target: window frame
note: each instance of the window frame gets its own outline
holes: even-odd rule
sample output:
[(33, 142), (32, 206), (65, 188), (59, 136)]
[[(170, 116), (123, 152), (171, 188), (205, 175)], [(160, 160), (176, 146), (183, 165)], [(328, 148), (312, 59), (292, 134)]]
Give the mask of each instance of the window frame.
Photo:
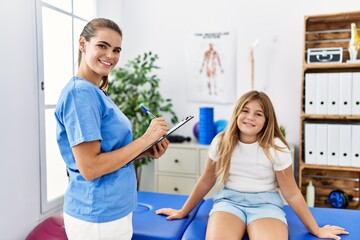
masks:
[[(46, 104), (45, 99), (45, 91), (44, 84), (45, 80), (44, 71), (45, 73), (44, 64), (44, 60), (43, 23), (43, 16), (42, 12), (44, 7), (48, 8), (57, 12), (71, 17), (71, 27), (72, 25), (71, 34), (72, 64), (72, 75), (74, 75), (77, 68), (76, 64), (77, 62), (77, 52), (74, 33), (76, 32), (74, 23), (75, 19), (87, 23), (90, 19), (86, 19), (74, 14), (74, 0), (71, 0), (71, 13), (58, 8), (41, 0), (36, 0), (36, 33), (37, 43), (36, 50), (37, 54), (38, 90), (38, 104), (39, 106), (38, 111), (39, 119), (39, 140), (40, 182), (40, 214), (44, 214), (56, 211), (61, 210), (64, 200), (64, 195), (62, 195), (49, 201), (48, 199), (47, 180), (47, 169), (46, 148), (47, 143), (46, 138), (46, 110), (51, 109), (55, 109), (56, 104)], [(95, 10), (94, 15), (95, 18), (97, 5), (95, 0), (93, 1)], [(66, 175), (66, 169), (64, 169), (64, 175)]]

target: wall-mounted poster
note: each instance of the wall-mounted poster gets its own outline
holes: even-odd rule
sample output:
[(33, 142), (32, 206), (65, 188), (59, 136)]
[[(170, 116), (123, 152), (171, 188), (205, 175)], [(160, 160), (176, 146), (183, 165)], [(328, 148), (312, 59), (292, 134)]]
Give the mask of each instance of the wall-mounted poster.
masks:
[(235, 59), (236, 54), (235, 47), (235, 37), (233, 33), (229, 31), (210, 31), (208, 32), (197, 32), (192, 34), (189, 41), (188, 46), (188, 99), (192, 101), (223, 103), (233, 103), (235, 100), (236, 89), (235, 82), (236, 82), (235, 69), (236, 64)]

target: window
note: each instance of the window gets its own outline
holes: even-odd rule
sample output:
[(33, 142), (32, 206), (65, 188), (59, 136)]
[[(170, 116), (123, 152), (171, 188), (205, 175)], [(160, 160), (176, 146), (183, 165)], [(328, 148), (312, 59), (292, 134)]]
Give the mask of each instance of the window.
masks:
[(77, 71), (77, 58), (78, 40), (81, 30), (88, 21), (95, 17), (96, 7), (96, 0), (38, 0), (37, 9), (38, 45), (39, 97), (40, 141), (40, 148), (41, 202), (41, 213), (45, 213), (53, 209), (61, 206), (63, 201), (63, 195), (67, 186), (67, 182), (66, 167), (61, 157), (56, 140), (56, 122), (54, 116), (54, 111), (60, 92), (64, 86)]

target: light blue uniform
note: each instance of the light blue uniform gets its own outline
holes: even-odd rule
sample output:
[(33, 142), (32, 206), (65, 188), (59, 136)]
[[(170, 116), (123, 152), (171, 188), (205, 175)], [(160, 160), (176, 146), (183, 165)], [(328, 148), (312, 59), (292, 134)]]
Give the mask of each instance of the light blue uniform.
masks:
[(61, 94), (55, 111), (55, 115), (57, 122), (57, 140), (61, 154), (66, 164), (69, 174), (69, 185), (65, 194), (64, 207), (64, 212), (78, 219), (90, 222), (98, 223), (107, 222), (119, 219), (129, 214), (135, 209), (137, 204), (136, 191), (136, 178), (134, 168), (132, 162), (113, 172), (102, 176), (91, 181), (86, 181), (81, 175), (75, 161), (71, 148), (80, 143), (99, 140), (101, 143), (101, 152), (109, 152), (120, 148), (128, 144), (133, 140), (131, 124), (129, 120), (118, 108), (109, 97), (105, 95), (103, 91), (91, 83), (81, 78), (73, 77), (65, 87)]

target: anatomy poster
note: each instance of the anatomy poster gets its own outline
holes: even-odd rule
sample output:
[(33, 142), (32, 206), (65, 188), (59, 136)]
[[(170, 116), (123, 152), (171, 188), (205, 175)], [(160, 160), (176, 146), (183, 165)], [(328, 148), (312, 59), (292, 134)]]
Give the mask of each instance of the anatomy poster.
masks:
[(211, 31), (207, 32), (197, 32), (192, 34), (188, 43), (188, 99), (192, 101), (222, 103), (233, 103), (235, 100), (236, 89), (235, 82), (236, 82), (235, 69), (236, 64), (235, 59), (236, 54), (235, 47), (235, 40), (234, 33), (227, 31)]

